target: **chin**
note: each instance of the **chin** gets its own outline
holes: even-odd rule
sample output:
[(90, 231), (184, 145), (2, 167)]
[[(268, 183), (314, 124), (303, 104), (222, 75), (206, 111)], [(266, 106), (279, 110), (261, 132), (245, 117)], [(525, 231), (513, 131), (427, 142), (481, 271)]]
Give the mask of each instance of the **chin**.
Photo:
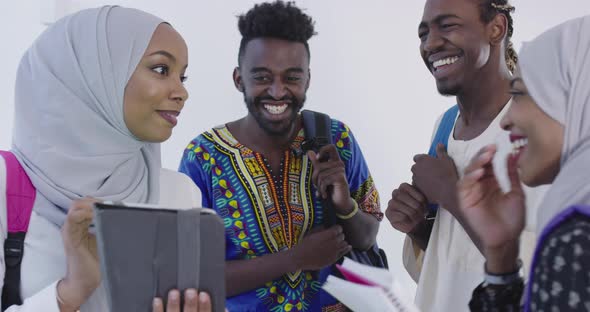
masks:
[(526, 186), (531, 187), (535, 187), (550, 184), (552, 183), (555, 177), (550, 177), (544, 176), (542, 172), (530, 172), (534, 171), (531, 167), (528, 171), (526, 167), (523, 169), (519, 169), (520, 179)]
[(162, 143), (169, 139), (171, 137), (172, 133), (171, 129), (168, 129), (168, 131), (164, 131), (157, 133), (152, 133), (146, 136), (145, 138), (141, 139), (143, 141), (153, 143)]
[(266, 124), (262, 126), (262, 128), (268, 135), (276, 137), (280, 137), (285, 136), (290, 134), (290, 130), (292, 129), (292, 125), (273, 127), (272, 125)]
[(443, 82), (438, 82), (437, 80), (437, 89), (440, 94), (446, 96), (454, 96), (458, 94), (460, 90), (460, 86), (457, 84), (454, 85), (449, 83)]
[(529, 187), (535, 187), (541, 185), (537, 183), (536, 183), (534, 178), (529, 177), (520, 170), (520, 179), (522, 183)]

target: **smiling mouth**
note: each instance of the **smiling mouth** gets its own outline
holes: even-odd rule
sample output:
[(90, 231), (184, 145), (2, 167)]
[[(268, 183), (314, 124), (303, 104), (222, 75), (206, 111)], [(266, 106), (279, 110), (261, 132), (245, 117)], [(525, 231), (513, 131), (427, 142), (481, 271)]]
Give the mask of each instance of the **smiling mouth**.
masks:
[(512, 144), (512, 155), (517, 156), (519, 156), (526, 147), (527, 147), (528, 143), (528, 138), (527, 138), (523, 136), (514, 135), (510, 135), (510, 140)]
[(159, 110), (157, 111), (160, 116), (174, 126), (176, 126), (177, 122), (177, 117), (179, 116), (180, 112), (176, 111), (166, 110)]
[(433, 67), (433, 72), (437, 72), (444, 69), (449, 66), (455, 63), (459, 60), (459, 56), (450, 56), (452, 57), (448, 57), (441, 59), (437, 60), (431, 63), (432, 69)]
[(284, 104), (278, 105), (265, 104), (263, 105), (266, 111), (270, 113), (272, 115), (279, 115), (283, 113), (287, 110), (289, 104), (285, 103)]

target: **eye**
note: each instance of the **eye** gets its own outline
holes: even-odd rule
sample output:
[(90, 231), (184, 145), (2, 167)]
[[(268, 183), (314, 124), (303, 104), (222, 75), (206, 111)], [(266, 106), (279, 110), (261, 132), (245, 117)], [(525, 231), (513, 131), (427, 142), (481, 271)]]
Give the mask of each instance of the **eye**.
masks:
[(448, 23), (446, 24), (442, 24), (441, 27), (442, 29), (447, 30), (448, 30), (456, 26), (458, 26), (458, 24)]
[(418, 35), (419, 39), (423, 42), (425, 41), (429, 33), (427, 30), (420, 30), (418, 33)]
[(164, 76), (168, 75), (169, 71), (169, 70), (168, 66), (164, 65), (158, 65), (156, 66), (151, 68), (151, 70), (161, 75), (165, 75)]
[(270, 77), (263, 75), (259, 75), (261, 76), (254, 76), (253, 79), (257, 82), (262, 83), (269, 82), (271, 80)]
[(301, 80), (301, 78), (297, 76), (289, 76), (288, 78), (287, 76), (287, 81), (292, 82), (297, 82)]
[(188, 76), (184, 75), (180, 76), (180, 79), (182, 83), (184, 83), (188, 80)]
[(525, 95), (525, 92), (522, 91), (517, 89), (510, 89), (508, 93), (514, 98), (516, 98), (516, 97)]

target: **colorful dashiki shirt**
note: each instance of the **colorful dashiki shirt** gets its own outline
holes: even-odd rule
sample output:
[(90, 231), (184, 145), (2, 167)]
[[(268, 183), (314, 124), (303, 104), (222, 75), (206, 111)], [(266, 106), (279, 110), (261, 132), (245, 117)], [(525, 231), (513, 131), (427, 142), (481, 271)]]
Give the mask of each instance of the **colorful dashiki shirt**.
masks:
[[(307, 156), (301, 152), (301, 144), (304, 139), (304, 132), (300, 131), (289, 149), (284, 152), (281, 172), (274, 175), (264, 156), (239, 143), (225, 126), (220, 126), (202, 134), (193, 140), (184, 151), (179, 170), (191, 177), (202, 191), (203, 207), (214, 208), (224, 221), (226, 229), (226, 260), (245, 260), (291, 248), (315, 226), (322, 224), (322, 210), (320, 200), (315, 197), (315, 189), (311, 183), (312, 165)], [(259, 288), (242, 294), (227, 298), (228, 311), (344, 311), (344, 306), (322, 290), (321, 286), (332, 270), (328, 267), (318, 272), (306, 271), (292, 272)], [(363, 211), (370, 213), (380, 220), (382, 216), (378, 194), (361, 151), (348, 127), (339, 121), (333, 120), (331, 129), (334, 142), (345, 165), (351, 196), (356, 200)]]

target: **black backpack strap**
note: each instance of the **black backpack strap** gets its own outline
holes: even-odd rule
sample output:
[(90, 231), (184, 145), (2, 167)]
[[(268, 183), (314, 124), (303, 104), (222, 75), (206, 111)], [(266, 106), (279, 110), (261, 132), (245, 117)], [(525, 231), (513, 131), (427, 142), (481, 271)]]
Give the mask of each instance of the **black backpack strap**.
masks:
[[(305, 153), (309, 150), (317, 151), (324, 145), (332, 144), (331, 119), (328, 115), (314, 111), (304, 110), (301, 112), (303, 120), (305, 139), (302, 145), (302, 149)], [(358, 262), (376, 267), (388, 268), (387, 258), (383, 250), (379, 249), (377, 245), (373, 245), (368, 251), (353, 250), (346, 256)], [(337, 218), (330, 200), (322, 200), (324, 220), (324, 225), (327, 227), (337, 224)], [(338, 269), (333, 269), (332, 274), (339, 277), (343, 277)], [(337, 262), (341, 264), (342, 258)]]
[(22, 300), (20, 294), (21, 270), (21, 264), (24, 252), (24, 243), (26, 232), (15, 232), (13, 233), (9, 233), (4, 243), (4, 252), (5, 270), (4, 285), (2, 289), (2, 311), (13, 305), (22, 305)]
[[(311, 150), (317, 151), (322, 147), (326, 145), (332, 144), (331, 119), (329, 115), (309, 110), (304, 110), (301, 112), (303, 120), (305, 139), (302, 144), (302, 148), (304, 152)], [(330, 199), (322, 200), (324, 224), (327, 228), (337, 224), (337, 221), (334, 209)]]
[(300, 113), (302, 114), (305, 138), (304, 142), (302, 144), (302, 148), (304, 151), (313, 150), (317, 152), (320, 148), (326, 145), (332, 144), (331, 125), (331, 119), (329, 115), (309, 110), (304, 110)]

